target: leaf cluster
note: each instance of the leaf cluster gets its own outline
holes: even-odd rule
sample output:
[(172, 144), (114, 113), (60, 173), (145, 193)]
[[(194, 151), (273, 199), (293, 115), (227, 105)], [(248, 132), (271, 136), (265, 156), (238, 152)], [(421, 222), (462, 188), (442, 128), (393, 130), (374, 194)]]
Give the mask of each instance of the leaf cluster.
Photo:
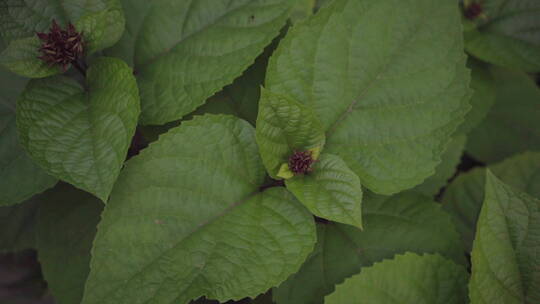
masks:
[(280, 304), (416, 303), (540, 303), (540, 90), (534, 78), (540, 71), (540, 2), (536, 0), (184, 0), (0, 0), (0, 252), (7, 257), (37, 253), (40, 268), (34, 279), (17, 283), (32, 291), (25, 296), (0, 294), (0, 304), (52, 299), (59, 304), (275, 303)]

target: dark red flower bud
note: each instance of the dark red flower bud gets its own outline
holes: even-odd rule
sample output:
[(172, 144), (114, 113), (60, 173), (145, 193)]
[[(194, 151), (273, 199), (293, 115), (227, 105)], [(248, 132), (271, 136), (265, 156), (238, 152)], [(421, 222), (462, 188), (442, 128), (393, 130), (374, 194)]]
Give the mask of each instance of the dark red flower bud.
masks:
[(82, 34), (77, 32), (73, 24), (69, 23), (65, 30), (60, 27), (54, 19), (51, 28), (49, 29), (49, 33), (36, 33), (37, 36), (42, 42), (39, 50), (43, 56), (37, 57), (51, 65), (61, 65), (65, 72), (70, 63), (77, 60), (82, 57), (84, 50), (83, 46), (84, 46)]
[(311, 165), (316, 161), (312, 157), (312, 151), (295, 151), (289, 158), (288, 164), (289, 168), (295, 175), (308, 173), (312, 170)]
[(464, 15), (467, 19), (472, 20), (474, 20), (480, 16), (483, 12), (483, 7), (480, 3), (476, 2), (473, 2), (464, 8)]

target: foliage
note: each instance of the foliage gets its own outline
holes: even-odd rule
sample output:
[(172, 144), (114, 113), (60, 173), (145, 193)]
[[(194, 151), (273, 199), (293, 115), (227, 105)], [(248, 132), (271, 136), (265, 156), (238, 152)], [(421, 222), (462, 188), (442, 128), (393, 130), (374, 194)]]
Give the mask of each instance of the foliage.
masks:
[(0, 253), (16, 255), (36, 251), (41, 270), (37, 280), (23, 282), (34, 298), (52, 295), (58, 304), (94, 304), (251, 303), (255, 304), (436, 303), (540, 303), (540, 91), (534, 73), (540, 72), (540, 6), (537, 0), (184, 0), (0, 0)]

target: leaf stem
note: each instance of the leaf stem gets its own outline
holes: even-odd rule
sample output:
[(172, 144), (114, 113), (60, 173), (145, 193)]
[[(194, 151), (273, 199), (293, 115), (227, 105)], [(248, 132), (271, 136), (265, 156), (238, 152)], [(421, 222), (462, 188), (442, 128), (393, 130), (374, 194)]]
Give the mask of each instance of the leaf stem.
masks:
[(273, 187), (284, 187), (285, 185), (283, 180), (276, 180), (272, 179), (269, 183), (262, 185), (259, 189), (260, 192), (262, 192), (267, 189)]
[[(84, 76), (82, 77), (86, 77), (86, 63), (85, 65), (83, 61), (83, 66), (80, 65), (78, 61), (73, 61), (71, 64)], [(84, 69), (83, 67), (84, 65)]]

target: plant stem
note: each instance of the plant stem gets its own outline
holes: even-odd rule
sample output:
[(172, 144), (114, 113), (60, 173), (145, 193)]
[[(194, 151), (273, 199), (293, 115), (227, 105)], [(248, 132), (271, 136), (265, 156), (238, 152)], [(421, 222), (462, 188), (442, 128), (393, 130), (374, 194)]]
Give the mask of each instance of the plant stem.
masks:
[(78, 61), (73, 61), (71, 64), (84, 76), (82, 77), (86, 77), (86, 69), (86, 65), (83, 63), (83, 64), (85, 67), (85, 68), (84, 68), (80, 65)]
[(259, 189), (261, 192), (269, 188), (274, 187), (284, 187), (285, 185), (283, 180), (276, 180), (272, 179), (268, 184), (262, 185)]

